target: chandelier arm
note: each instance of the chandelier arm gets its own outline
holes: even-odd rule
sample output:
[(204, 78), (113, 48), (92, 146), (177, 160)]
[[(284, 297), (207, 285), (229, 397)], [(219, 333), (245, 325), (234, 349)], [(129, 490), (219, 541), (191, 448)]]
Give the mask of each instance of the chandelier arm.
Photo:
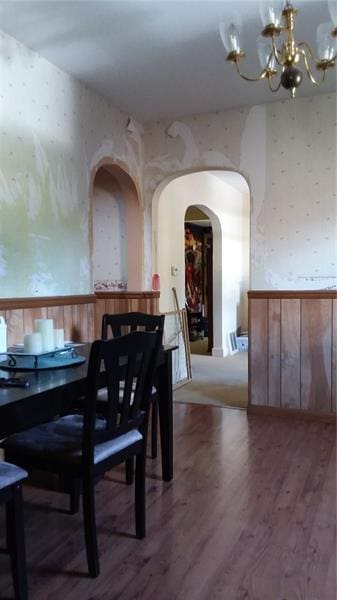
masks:
[(311, 58), (315, 63), (316, 65), (320, 63), (320, 59), (317, 58), (314, 54), (309, 45), (305, 42), (300, 42), (298, 45), (298, 49), (300, 49), (301, 54), (305, 55), (305, 51), (306, 49)]
[(306, 54), (304, 49), (299, 47), (299, 51), (301, 55), (302, 55), (306, 70), (307, 75), (310, 80), (314, 85), (319, 86), (320, 86), (323, 81), (324, 81), (325, 75), (324, 70), (323, 72), (323, 76), (320, 82), (317, 81), (312, 74), (310, 68)]
[[(322, 59), (316, 57), (310, 47), (306, 42), (300, 42), (298, 45), (298, 49), (300, 49), (301, 53), (305, 52), (305, 48), (313, 61), (318, 66), (322, 63)], [(331, 64), (335, 62), (337, 58), (337, 54), (336, 54), (326, 62), (331, 63)]]
[(281, 86), (281, 79), (278, 84), (275, 88), (272, 87), (271, 82), (271, 78), (268, 77), (268, 84), (270, 91), (274, 93), (278, 92)]
[(275, 37), (273, 34), (272, 39), (272, 52), (278, 65), (283, 66), (282, 58), (282, 54), (278, 49), (275, 42)]
[(260, 75), (254, 78), (249, 77), (243, 74), (240, 69), (239, 62), (237, 61), (235, 61), (236, 68), (238, 73), (244, 80), (254, 82), (254, 81), (258, 81), (264, 79), (266, 75), (266, 69), (262, 69), (264, 70), (260, 73)]

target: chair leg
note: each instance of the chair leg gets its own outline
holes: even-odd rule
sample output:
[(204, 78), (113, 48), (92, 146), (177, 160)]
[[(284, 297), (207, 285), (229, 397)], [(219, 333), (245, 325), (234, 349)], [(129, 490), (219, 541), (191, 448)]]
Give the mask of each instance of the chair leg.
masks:
[(145, 537), (146, 533), (145, 518), (145, 475), (146, 453), (146, 448), (144, 451), (136, 457), (135, 484), (135, 510), (136, 530), (136, 534), (137, 538), (141, 539)]
[(22, 494), (21, 484), (15, 484), (13, 487), (13, 496), (6, 504), (7, 538), (8, 549), (10, 553), (14, 591), (16, 600), (25, 600), (28, 598), (26, 573), (26, 557), (25, 552), (24, 529)]
[(134, 461), (133, 456), (131, 459), (127, 459), (125, 462), (125, 466), (126, 482), (128, 485), (132, 485), (134, 480)]
[(154, 458), (153, 459), (157, 458), (157, 447), (158, 425), (158, 407), (157, 400), (152, 401), (152, 412), (151, 435), (151, 458)]
[(91, 577), (97, 577), (99, 574), (99, 563), (97, 543), (96, 522), (95, 513), (95, 505), (94, 486), (92, 480), (87, 481), (86, 478), (83, 482), (83, 511), (87, 560), (89, 573)]

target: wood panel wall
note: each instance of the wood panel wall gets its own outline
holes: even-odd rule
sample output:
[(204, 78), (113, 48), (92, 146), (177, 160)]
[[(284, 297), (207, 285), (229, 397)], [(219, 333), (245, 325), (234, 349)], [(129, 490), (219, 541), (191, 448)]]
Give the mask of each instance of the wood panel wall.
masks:
[(336, 413), (337, 375), (337, 291), (270, 291), (248, 291), (249, 303), (249, 407), (268, 407), (286, 411), (295, 410), (315, 414), (332, 415)]
[(159, 314), (159, 292), (150, 292), (146, 291), (138, 292), (96, 292), (95, 317), (95, 333), (96, 337), (100, 337), (101, 333), (101, 327), (102, 317), (104, 313), (112, 314), (132, 312), (142, 312), (150, 314)]
[(104, 312), (114, 313), (136, 311), (155, 313), (159, 313), (159, 292), (106, 292), (95, 295), (67, 296), (0, 299), (0, 315), (4, 316), (7, 324), (7, 337), (9, 346), (15, 343), (22, 343), (24, 334), (34, 331), (34, 320), (38, 318), (53, 318), (55, 328), (63, 328), (65, 332), (65, 339), (75, 341), (90, 341), (101, 336), (101, 319)]

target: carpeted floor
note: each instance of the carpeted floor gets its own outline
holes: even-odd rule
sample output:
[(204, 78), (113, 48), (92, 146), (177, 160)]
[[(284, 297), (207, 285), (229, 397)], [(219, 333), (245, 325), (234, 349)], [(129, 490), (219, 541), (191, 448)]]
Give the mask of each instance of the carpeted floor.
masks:
[(178, 402), (187, 403), (207, 404), (212, 406), (231, 407), (244, 409), (247, 407), (248, 395), (248, 352), (242, 352), (223, 358), (218, 358), (207, 355), (195, 354), (191, 354), (192, 370), (192, 380), (174, 390), (174, 401)]

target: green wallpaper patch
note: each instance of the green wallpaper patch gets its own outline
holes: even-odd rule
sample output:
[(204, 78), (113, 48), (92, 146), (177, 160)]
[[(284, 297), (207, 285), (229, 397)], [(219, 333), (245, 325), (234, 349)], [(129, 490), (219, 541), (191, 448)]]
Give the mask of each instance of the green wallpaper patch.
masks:
[[(78, 188), (75, 172), (65, 166), (65, 162), (47, 157), (40, 146), (38, 153), (40, 163), (36, 160), (26, 173), (10, 174), (10, 181), (2, 175), (0, 182), (0, 242), (3, 266), (0, 276), (1, 297), (10, 297), (29, 295), (48, 295), (86, 293), (90, 286), (87, 264), (88, 248), (87, 234), (83, 234), (83, 216), (86, 206), (81, 206), (77, 198), (73, 198), (74, 189)], [(73, 204), (68, 208), (65, 198), (71, 198)], [(12, 139), (12, 147), (15, 154), (15, 140)], [(31, 155), (32, 148), (27, 149), (27, 155)], [(7, 168), (7, 174), (13, 169)]]

